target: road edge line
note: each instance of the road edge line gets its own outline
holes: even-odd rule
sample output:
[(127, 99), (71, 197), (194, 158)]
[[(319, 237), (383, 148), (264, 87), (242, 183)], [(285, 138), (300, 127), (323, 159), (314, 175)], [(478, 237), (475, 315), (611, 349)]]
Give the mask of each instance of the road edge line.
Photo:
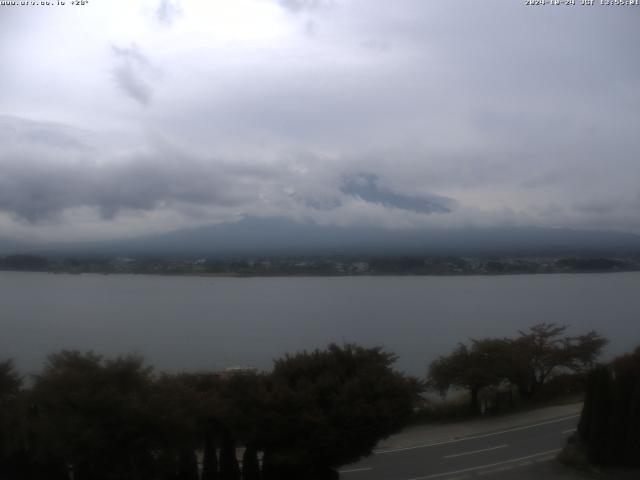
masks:
[(391, 449), (373, 451), (373, 454), (378, 455), (398, 452), (430, 447), (443, 445), (476, 439), (489, 437), (522, 430), (528, 429), (560, 422), (580, 417), (580, 413), (573, 415), (556, 419), (525, 426), (515, 427), (500, 431), (484, 434), (480, 434), (446, 440), (443, 441), (406, 447), (402, 447)]

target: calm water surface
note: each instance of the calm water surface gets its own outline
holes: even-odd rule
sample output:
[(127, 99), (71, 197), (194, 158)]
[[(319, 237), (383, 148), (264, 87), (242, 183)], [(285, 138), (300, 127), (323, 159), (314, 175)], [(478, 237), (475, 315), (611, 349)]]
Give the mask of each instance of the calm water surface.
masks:
[(218, 369), (234, 365), (251, 365), (269, 369), (273, 359), (287, 352), (324, 346), (330, 342), (354, 341), (367, 346), (382, 345), (399, 355), (397, 366), (410, 374), (423, 375), (430, 361), (470, 337), (514, 335), (520, 329), (541, 321), (569, 323), (575, 333), (596, 329), (610, 339), (607, 356), (621, 353), (640, 343), (640, 273), (445, 277), (239, 278), (169, 277), (122, 275), (65, 275), (0, 272), (0, 358), (13, 357), (23, 372), (37, 371), (47, 354), (64, 348), (90, 349), (107, 355), (138, 352), (159, 369)]

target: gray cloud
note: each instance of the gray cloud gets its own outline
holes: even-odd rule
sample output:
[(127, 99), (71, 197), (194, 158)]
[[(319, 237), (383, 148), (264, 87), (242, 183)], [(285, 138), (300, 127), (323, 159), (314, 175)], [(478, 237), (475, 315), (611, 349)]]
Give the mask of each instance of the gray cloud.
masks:
[(151, 100), (153, 92), (153, 87), (152, 83), (158, 76), (158, 71), (150, 62), (147, 57), (142, 54), (134, 44), (129, 48), (120, 48), (116, 46), (112, 46), (112, 51), (118, 60), (118, 64), (113, 70), (114, 79), (121, 90), (128, 96), (143, 105), (148, 105)]
[(173, 24), (175, 20), (181, 16), (182, 12), (182, 8), (177, 0), (160, 0), (160, 1), (156, 10), (156, 16), (159, 21), (164, 24), (169, 25)]
[(347, 175), (339, 164), (332, 169), (319, 168), (319, 157), (301, 152), (284, 156), (274, 165), (195, 157), (161, 140), (148, 141), (138, 152), (118, 154), (108, 137), (59, 124), (36, 122), (10, 117), (0, 117), (0, 141), (4, 144), (3, 160), (0, 164), (0, 210), (10, 213), (14, 218), (34, 224), (61, 221), (64, 212), (70, 209), (87, 207), (96, 210), (103, 220), (113, 220), (123, 211), (179, 210), (184, 215), (198, 216), (201, 208), (225, 208), (256, 215), (276, 213), (295, 216), (306, 211), (333, 211), (348, 207), (348, 202), (355, 198), (392, 211), (399, 209), (422, 214), (450, 212), (456, 204), (453, 200), (435, 195), (425, 194), (418, 196), (400, 194), (380, 185), (380, 177), (374, 173)]
[(212, 169), (208, 169), (184, 159), (163, 160), (135, 157), (119, 165), (100, 166), (90, 162), (59, 166), (17, 157), (14, 161), (4, 162), (0, 165), (0, 209), (8, 212), (18, 218), (34, 223), (59, 219), (61, 213), (68, 208), (88, 207), (96, 208), (104, 220), (113, 219), (122, 209), (149, 210), (171, 207), (181, 203), (185, 204), (231, 206), (241, 204), (244, 199), (228, 185), (235, 180), (233, 173), (227, 172), (218, 173)]
[(173, 208), (182, 204), (201, 205), (233, 206), (245, 204), (256, 196), (255, 192), (239, 187), (243, 181), (261, 172), (222, 162), (202, 162), (159, 142), (150, 151), (127, 154), (116, 159), (107, 157), (114, 153), (101, 150), (108, 147), (108, 140), (64, 125), (34, 122), (8, 117), (0, 117), (0, 139), (4, 146), (0, 163), (0, 209), (20, 219), (33, 223), (59, 220), (64, 211), (71, 208), (89, 207), (97, 210), (103, 219), (110, 220), (124, 209), (148, 211), (163, 208)]
[(280, 5), (285, 8), (294, 13), (298, 13), (306, 11), (311, 11), (326, 7), (331, 6), (335, 4), (335, 0), (277, 0)]
[(374, 38), (372, 38), (361, 42), (361, 46), (366, 49), (378, 53), (385, 53), (391, 49), (391, 42)]
[(399, 194), (378, 185), (379, 177), (374, 174), (361, 174), (347, 179), (341, 189), (343, 193), (357, 196), (365, 201), (382, 205), (386, 207), (408, 210), (420, 213), (430, 214), (433, 213), (449, 213), (455, 206), (455, 202), (451, 199), (439, 196), (433, 195), (414, 196)]

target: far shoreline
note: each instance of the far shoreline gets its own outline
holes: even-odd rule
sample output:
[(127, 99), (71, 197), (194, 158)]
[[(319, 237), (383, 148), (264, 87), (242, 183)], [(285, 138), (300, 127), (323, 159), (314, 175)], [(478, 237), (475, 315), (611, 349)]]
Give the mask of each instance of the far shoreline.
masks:
[(378, 273), (344, 274), (329, 273), (323, 274), (298, 273), (286, 274), (248, 274), (231, 272), (227, 273), (187, 272), (84, 272), (29, 270), (16, 270), (0, 269), (0, 273), (37, 273), (53, 275), (78, 276), (82, 275), (97, 276), (141, 276), (174, 277), (219, 278), (253, 279), (258, 278), (359, 278), (394, 277), (398, 278), (407, 277), (435, 277), (439, 278), (456, 277), (492, 277), (557, 275), (610, 274), (639, 273), (640, 269), (634, 269), (613, 271), (607, 270), (572, 271), (561, 271), (541, 272), (537, 271), (525, 272), (457, 273), (459, 272), (441, 273)]

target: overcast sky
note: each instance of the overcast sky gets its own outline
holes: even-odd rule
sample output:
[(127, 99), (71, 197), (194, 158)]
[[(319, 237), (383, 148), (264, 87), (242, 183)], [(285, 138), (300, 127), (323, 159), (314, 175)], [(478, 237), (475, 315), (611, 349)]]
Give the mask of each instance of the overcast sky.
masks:
[(525, 7), (522, 0), (192, 0), (90, 0), (86, 6), (0, 6), (0, 237), (65, 240), (124, 237), (237, 220), (245, 216), (281, 216), (323, 224), (374, 225), (396, 228), (515, 225), (640, 231), (640, 7)]

